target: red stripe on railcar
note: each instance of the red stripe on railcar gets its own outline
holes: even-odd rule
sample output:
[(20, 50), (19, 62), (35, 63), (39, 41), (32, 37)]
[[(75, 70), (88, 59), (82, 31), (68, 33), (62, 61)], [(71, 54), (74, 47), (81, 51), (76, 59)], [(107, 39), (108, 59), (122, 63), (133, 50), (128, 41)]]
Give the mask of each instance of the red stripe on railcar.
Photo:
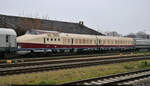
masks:
[[(49, 44), (43, 44), (29, 43), (18, 43), (19, 46), (21, 46), (21, 48), (97, 48), (97, 45), (63, 45)], [(99, 48), (113, 47), (134, 47), (134, 45), (100, 45)]]

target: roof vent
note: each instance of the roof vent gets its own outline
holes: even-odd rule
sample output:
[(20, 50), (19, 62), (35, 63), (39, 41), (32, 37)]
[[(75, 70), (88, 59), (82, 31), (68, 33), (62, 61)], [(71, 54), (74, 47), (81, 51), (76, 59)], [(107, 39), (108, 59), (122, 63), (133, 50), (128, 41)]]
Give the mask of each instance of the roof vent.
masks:
[(85, 23), (83, 21), (79, 21), (79, 25), (83, 25)]

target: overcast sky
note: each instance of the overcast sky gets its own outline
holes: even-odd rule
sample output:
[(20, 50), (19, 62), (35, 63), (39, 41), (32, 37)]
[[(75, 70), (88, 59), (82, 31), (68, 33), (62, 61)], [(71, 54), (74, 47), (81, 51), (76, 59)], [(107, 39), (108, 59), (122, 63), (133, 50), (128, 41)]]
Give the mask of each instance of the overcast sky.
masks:
[(49, 19), (63, 21), (71, 22), (75, 22), (84, 21), (84, 24), (89, 27), (93, 29), (98, 30), (103, 32), (108, 31), (116, 31), (124, 35), (131, 32), (145, 31), (144, 30), (148, 33), (150, 33), (150, 0), (1, 0), (0, 7), (0, 14), (11, 15), (15, 15), (15, 16), (19, 15), (23, 16), (27, 16), (42, 17), (42, 16), (49, 17)]

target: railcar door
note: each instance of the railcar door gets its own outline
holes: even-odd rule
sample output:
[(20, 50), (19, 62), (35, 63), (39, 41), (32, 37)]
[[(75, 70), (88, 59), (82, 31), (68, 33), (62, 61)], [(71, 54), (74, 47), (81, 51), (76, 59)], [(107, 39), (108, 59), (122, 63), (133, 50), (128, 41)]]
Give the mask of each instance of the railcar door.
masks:
[(10, 35), (6, 35), (6, 47), (11, 47), (11, 36)]
[(74, 41), (72, 37), (71, 41), (71, 45), (73, 45)]
[(44, 45), (46, 42), (46, 38), (44, 38)]
[(101, 49), (100, 48), (100, 44), (98, 43), (99, 41), (98, 37), (96, 35), (96, 42), (97, 50)]
[(75, 39), (71, 38), (71, 52), (75, 51), (74, 50), (73, 43), (74, 45), (74, 40)]

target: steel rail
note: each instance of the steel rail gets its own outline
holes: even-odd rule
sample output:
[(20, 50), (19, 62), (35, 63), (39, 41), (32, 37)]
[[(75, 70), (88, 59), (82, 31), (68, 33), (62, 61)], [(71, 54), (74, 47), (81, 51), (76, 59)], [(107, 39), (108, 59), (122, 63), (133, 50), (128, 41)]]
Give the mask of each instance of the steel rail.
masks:
[(63, 69), (76, 68), (81, 67), (92, 66), (99, 65), (110, 64), (123, 62), (134, 61), (145, 59), (150, 59), (150, 57), (146, 57), (148, 56), (144, 57), (134, 57), (130, 58), (132, 57), (124, 58), (113, 59), (101, 60), (95, 60), (89, 61), (91, 60), (85, 61), (81, 61), (79, 60), (75, 62), (70, 62), (60, 63), (46, 64), (42, 65), (26, 66), (17, 67), (7, 68), (0, 68), (0, 76), (9, 75), (17, 74), (26, 73), (38, 72), (43, 71), (56, 70)]
[[(101, 77), (94, 78), (90, 79), (82, 80), (71, 82), (69, 82), (61, 84), (62, 85), (92, 85), (107, 86), (121, 86), (119, 85), (124, 86), (128, 85), (126, 86), (131, 86), (131, 84), (133, 84), (138, 81), (134, 81), (136, 80), (140, 80), (139, 81), (142, 79), (150, 78), (150, 69), (145, 69), (136, 71), (130, 72), (128, 72), (116, 74), (109, 75)], [(132, 81), (132, 83), (128, 83), (130, 82)]]

